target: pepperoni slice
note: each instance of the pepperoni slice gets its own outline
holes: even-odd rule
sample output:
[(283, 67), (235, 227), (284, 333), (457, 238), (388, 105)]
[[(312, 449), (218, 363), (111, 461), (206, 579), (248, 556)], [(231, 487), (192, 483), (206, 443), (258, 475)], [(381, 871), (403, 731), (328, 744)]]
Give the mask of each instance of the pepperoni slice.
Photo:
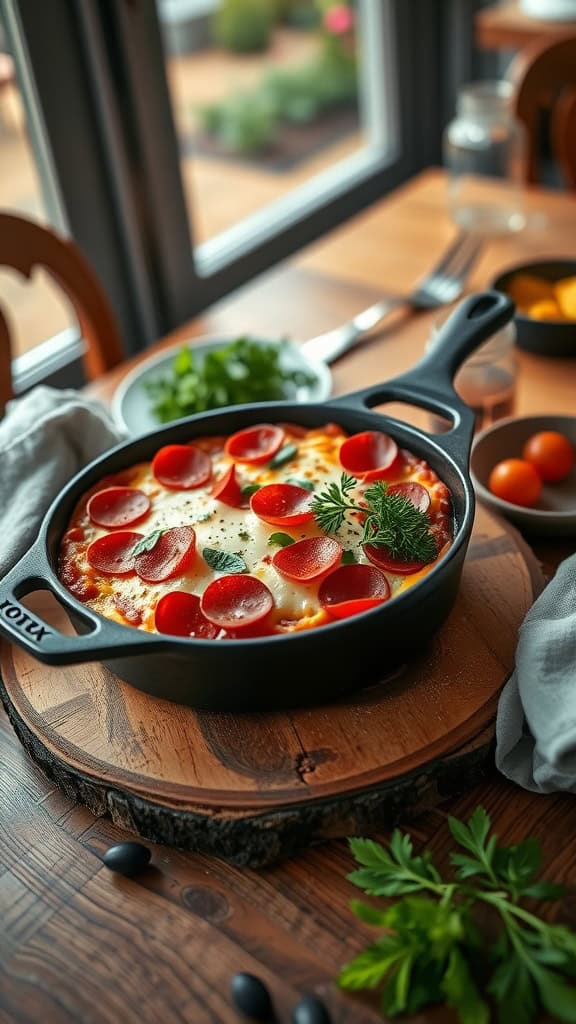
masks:
[(235, 574), (220, 577), (209, 584), (201, 598), (201, 610), (210, 622), (222, 628), (235, 630), (251, 626), (267, 617), (274, 605), (273, 595), (266, 585), (256, 577), (242, 574)]
[(233, 463), (220, 479), (214, 485), (211, 492), (213, 497), (230, 507), (237, 508), (249, 508), (248, 499), (241, 493), (241, 489), (236, 477), (236, 468)]
[(399, 467), (401, 456), (396, 442), (386, 434), (378, 431), (367, 431), (353, 435), (344, 442), (340, 449), (340, 461), (343, 468), (353, 476), (369, 481), (386, 478)]
[(398, 494), (412, 503), (421, 512), (426, 513), (430, 506), (431, 500), (429, 491), (422, 485), (413, 481), (408, 481), (389, 486), (387, 490), (387, 494)]
[(143, 539), (143, 534), (129, 531), (118, 531), (103, 536), (94, 541), (87, 549), (86, 556), (89, 564), (98, 571), (107, 575), (127, 576), (134, 574), (134, 556), (133, 551), (136, 544)]
[(342, 565), (322, 581), (319, 590), (319, 600), (322, 607), (332, 618), (341, 619), (363, 612), (388, 600), (390, 596), (390, 589), (386, 576), (377, 568), (362, 564)]
[(197, 488), (207, 483), (212, 474), (212, 462), (210, 456), (204, 451), (192, 445), (174, 445), (166, 445), (158, 451), (152, 462), (152, 470), (156, 480), (168, 489), (179, 490), (188, 490)]
[(135, 488), (114, 486), (98, 491), (90, 498), (87, 504), (87, 510), (89, 518), (95, 525), (109, 529), (123, 528), (141, 522), (149, 513), (151, 506), (151, 501), (145, 493)]
[(272, 560), (273, 567), (285, 578), (304, 583), (317, 579), (336, 567), (340, 561), (344, 550), (334, 539), (324, 536), (319, 536), (302, 540), (277, 551)]
[(194, 529), (190, 526), (182, 526), (169, 529), (161, 533), (151, 549), (143, 551), (134, 557), (134, 568), (139, 577), (147, 582), (155, 583), (164, 581), (183, 574), (189, 567), (193, 560), (196, 548), (196, 537)]
[(199, 598), (195, 595), (182, 591), (174, 591), (166, 594), (159, 600), (155, 612), (155, 626), (158, 632), (179, 636), (194, 637), (205, 639), (215, 639), (218, 635), (219, 629), (205, 618), (201, 610)]
[(420, 561), (406, 561), (394, 558), (386, 547), (366, 544), (364, 550), (366, 556), (373, 565), (377, 566), (381, 569), (397, 575), (410, 575), (420, 571), (428, 563)]
[(313, 496), (310, 491), (297, 485), (285, 483), (265, 485), (252, 495), (250, 503), (253, 512), (262, 520), (273, 525), (296, 526), (311, 520), (313, 516), (310, 506)]
[(284, 439), (284, 431), (278, 426), (267, 424), (260, 424), (235, 433), (230, 436), (226, 442), (225, 447), (226, 453), (237, 462), (244, 463), (260, 464), (269, 461), (280, 448)]

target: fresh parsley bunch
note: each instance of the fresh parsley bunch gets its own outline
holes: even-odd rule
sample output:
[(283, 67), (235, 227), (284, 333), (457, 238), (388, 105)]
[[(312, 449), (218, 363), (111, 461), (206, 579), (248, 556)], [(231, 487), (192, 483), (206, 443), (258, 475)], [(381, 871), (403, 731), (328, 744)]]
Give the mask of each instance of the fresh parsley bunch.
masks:
[[(443, 1001), (457, 1010), (461, 1024), (489, 1024), (493, 1008), (501, 1024), (530, 1024), (543, 1009), (561, 1022), (576, 1022), (576, 934), (563, 926), (549, 924), (519, 905), (522, 898), (545, 900), (560, 898), (563, 888), (536, 878), (541, 862), (540, 845), (533, 838), (513, 847), (498, 847), (496, 834), (489, 835), (492, 822), (484, 809), (478, 806), (467, 824), (450, 817), (450, 832), (462, 850), (451, 854), (455, 880), (444, 882), (432, 862), (430, 852), (415, 856), (410, 838), (395, 830), (387, 848), (369, 839), (350, 839), (351, 850), (360, 867), (347, 877), (370, 896), (402, 897), (384, 911), (355, 900), (351, 909), (362, 921), (385, 929), (385, 933), (342, 970), (338, 984), (345, 989), (376, 988), (383, 984), (382, 1011), (389, 1016), (416, 1012), (426, 1006)], [(489, 921), (477, 911), (488, 908)]]
[(283, 343), (264, 345), (246, 337), (240, 337), (229, 344), (198, 357), (189, 347), (183, 347), (174, 358), (169, 375), (160, 376), (144, 383), (155, 415), (161, 423), (212, 409), (231, 405), (283, 399), (294, 393), (296, 388), (314, 383), (316, 378), (299, 369), (288, 369), (282, 362)]

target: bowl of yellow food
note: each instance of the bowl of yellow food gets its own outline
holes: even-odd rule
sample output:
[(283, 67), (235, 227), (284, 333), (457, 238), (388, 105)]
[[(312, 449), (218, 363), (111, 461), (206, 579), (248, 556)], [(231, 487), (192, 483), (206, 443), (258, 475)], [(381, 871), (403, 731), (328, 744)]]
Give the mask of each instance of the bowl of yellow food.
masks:
[(516, 306), (517, 345), (522, 349), (544, 355), (564, 357), (576, 355), (576, 260), (558, 259), (519, 265), (502, 272), (493, 282), (492, 288), (510, 295)]

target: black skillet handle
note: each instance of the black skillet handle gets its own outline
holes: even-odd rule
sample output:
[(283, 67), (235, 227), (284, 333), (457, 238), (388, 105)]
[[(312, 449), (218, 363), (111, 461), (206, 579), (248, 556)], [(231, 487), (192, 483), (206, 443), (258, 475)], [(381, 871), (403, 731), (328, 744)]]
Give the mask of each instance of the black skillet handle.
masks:
[[(46, 664), (63, 665), (125, 656), (144, 652), (153, 638), (148, 634), (99, 617), (89, 609), (79, 604), (54, 578), (46, 556), (43, 539), (39, 540), (0, 582), (0, 633)], [(18, 599), (37, 590), (49, 590), (65, 608), (73, 614), (83, 632), (72, 636), (62, 633), (30, 611)]]
[(435, 344), (411, 370), (383, 384), (372, 386), (335, 400), (334, 404), (354, 405), (367, 408), (391, 401), (404, 401), (439, 414), (452, 422), (452, 428), (438, 437), (438, 441), (463, 468), (467, 466), (475, 422), (475, 415), (454, 390), (453, 379), (460, 366), (480, 345), (512, 319), (515, 308), (510, 298), (498, 291), (487, 291), (469, 296), (462, 300), (442, 326)]

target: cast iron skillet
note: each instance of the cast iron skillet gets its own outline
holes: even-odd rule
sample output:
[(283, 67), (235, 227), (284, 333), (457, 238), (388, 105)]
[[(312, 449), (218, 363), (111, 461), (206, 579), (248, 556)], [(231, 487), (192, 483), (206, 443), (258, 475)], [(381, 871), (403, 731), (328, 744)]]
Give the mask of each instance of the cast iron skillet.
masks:
[[(270, 403), (240, 406), (192, 417), (112, 449), (77, 475), (55, 500), (44, 519), (36, 543), (0, 584), (0, 631), (43, 662), (54, 666), (100, 660), (121, 678), (149, 694), (202, 708), (228, 710), (280, 707), (328, 700), (386, 675), (398, 660), (423, 651), (429, 638), (445, 619), (455, 599), (474, 516), (474, 494), (467, 470), (475, 415), (459, 398), (452, 387), (452, 378), (463, 361), (479, 344), (512, 318), (514, 307), (508, 296), (488, 291), (464, 299), (445, 324), (436, 346), (411, 371), (386, 383), (374, 385), (323, 404)], [(180, 638), (151, 634), (104, 619), (75, 599), (58, 580), (56, 570), (60, 540), (79, 497), (105, 476), (151, 458), (158, 448), (168, 443), (183, 443), (202, 435), (224, 435), (258, 422), (293, 421), (312, 428), (332, 420), (351, 433), (372, 429), (388, 432), (402, 446), (425, 458), (451, 490), (454, 514), (454, 540), (447, 554), (423, 580), (392, 600), (363, 614), (322, 627), (289, 635), (226, 641)], [(453, 425), (449, 433), (432, 436), (398, 420), (370, 411), (377, 404), (397, 400), (411, 403), (450, 419)], [(51, 591), (68, 612), (80, 636), (65, 636), (26, 610), (18, 598), (42, 588)]]

